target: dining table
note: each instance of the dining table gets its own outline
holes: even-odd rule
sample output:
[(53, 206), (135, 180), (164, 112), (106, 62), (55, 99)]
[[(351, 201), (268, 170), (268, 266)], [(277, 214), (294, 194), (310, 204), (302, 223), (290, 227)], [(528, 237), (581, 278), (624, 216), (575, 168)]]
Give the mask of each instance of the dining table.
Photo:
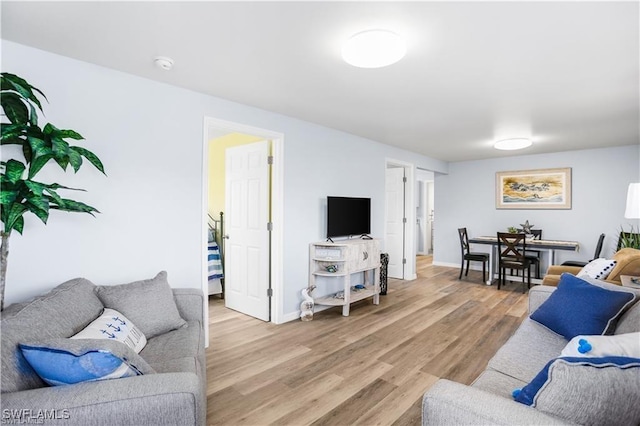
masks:
[[(557, 250), (574, 251), (579, 251), (579, 243), (575, 241), (555, 240), (532, 239), (526, 241), (526, 248), (545, 251), (549, 254), (549, 265), (555, 264), (555, 254)], [(480, 236), (468, 239), (470, 244), (477, 244), (490, 245), (491, 247), (489, 262), (489, 271), (487, 285), (491, 285), (495, 279), (495, 275), (498, 269), (497, 262), (499, 257), (498, 252), (498, 243), (497, 236)], [(530, 283), (537, 284), (542, 284), (542, 278), (532, 278)], [(514, 276), (507, 276), (506, 279), (514, 279)]]

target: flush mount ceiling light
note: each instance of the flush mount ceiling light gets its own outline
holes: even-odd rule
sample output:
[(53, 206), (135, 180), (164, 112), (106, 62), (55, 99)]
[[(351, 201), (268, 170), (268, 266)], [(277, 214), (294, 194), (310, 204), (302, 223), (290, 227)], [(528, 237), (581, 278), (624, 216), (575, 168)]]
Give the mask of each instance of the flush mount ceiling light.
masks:
[(406, 53), (406, 44), (403, 38), (394, 32), (386, 30), (376, 29), (361, 32), (354, 35), (346, 41), (342, 49), (342, 58), (351, 65), (362, 68), (378, 68), (390, 65), (402, 59)]
[(154, 59), (154, 64), (159, 68), (167, 71), (171, 69), (174, 63), (173, 59), (172, 59), (168, 57), (160, 56), (159, 56)]
[(494, 144), (494, 148), (501, 150), (515, 150), (522, 149), (528, 147), (532, 145), (532, 141), (528, 139), (524, 138), (514, 138), (512, 139), (507, 139), (499, 141)]

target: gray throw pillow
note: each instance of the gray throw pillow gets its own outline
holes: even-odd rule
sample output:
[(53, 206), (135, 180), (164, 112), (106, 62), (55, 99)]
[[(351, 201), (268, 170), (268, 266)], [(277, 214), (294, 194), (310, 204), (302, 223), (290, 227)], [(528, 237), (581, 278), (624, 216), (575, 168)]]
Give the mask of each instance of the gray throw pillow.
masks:
[(524, 396), (518, 394), (515, 399), (548, 414), (562, 418), (573, 424), (590, 425), (640, 425), (640, 407), (638, 400), (640, 385), (640, 360), (634, 358), (616, 357), (604, 357), (602, 358), (558, 358), (550, 362), (520, 393), (529, 393)]
[(120, 285), (108, 286), (98, 286), (96, 291), (99, 298), (106, 307), (119, 311), (133, 322), (144, 334), (148, 339), (153, 337), (184, 326), (186, 322), (180, 315), (174, 299), (173, 292), (167, 281), (167, 271), (162, 271), (153, 278)]

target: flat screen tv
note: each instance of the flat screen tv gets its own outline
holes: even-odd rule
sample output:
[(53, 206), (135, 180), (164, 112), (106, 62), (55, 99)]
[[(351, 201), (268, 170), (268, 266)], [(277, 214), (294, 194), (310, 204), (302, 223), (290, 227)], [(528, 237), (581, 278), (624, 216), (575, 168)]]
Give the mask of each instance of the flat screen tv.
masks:
[(327, 196), (327, 238), (357, 235), (368, 235), (371, 231), (370, 227), (371, 221), (371, 198), (365, 198), (343, 197)]

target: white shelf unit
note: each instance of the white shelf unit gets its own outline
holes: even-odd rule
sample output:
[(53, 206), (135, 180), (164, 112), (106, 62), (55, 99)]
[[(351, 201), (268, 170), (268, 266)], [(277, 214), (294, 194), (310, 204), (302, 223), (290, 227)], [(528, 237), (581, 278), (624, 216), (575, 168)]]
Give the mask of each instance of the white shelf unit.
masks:
[[(349, 316), (350, 304), (367, 298), (372, 297), (375, 305), (379, 305), (380, 281), (380, 255), (379, 240), (373, 239), (351, 239), (333, 243), (329, 242), (311, 243), (309, 257), (310, 285), (317, 285), (316, 277), (327, 277), (343, 281), (344, 298), (337, 298), (332, 295), (314, 298), (314, 305), (343, 306), (342, 312), (343, 316)], [(364, 289), (357, 291), (351, 289), (351, 276), (357, 273), (364, 273)], [(333, 267), (332, 272), (326, 268)]]

